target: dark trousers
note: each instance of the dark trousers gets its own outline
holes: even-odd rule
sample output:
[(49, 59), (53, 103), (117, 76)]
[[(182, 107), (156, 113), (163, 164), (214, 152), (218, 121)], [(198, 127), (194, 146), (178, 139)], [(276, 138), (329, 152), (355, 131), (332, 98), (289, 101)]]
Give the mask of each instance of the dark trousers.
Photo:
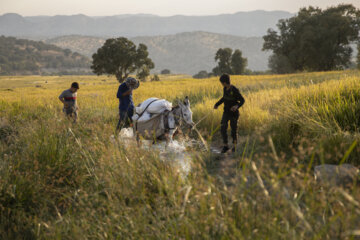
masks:
[(222, 117), (221, 124), (221, 134), (223, 139), (223, 143), (226, 144), (228, 143), (228, 134), (227, 136), (228, 123), (230, 120), (231, 134), (232, 138), (234, 143), (237, 142), (237, 123), (239, 116), (239, 112), (237, 111), (235, 112), (224, 112)]
[(131, 122), (132, 124), (133, 109), (128, 109), (130, 110), (119, 110), (119, 119), (116, 130), (117, 129), (118, 130), (122, 128), (129, 127), (130, 125)]
[(63, 110), (68, 118), (72, 118), (74, 122), (76, 122), (78, 118), (78, 111), (76, 107), (70, 107), (68, 108), (64, 108)]

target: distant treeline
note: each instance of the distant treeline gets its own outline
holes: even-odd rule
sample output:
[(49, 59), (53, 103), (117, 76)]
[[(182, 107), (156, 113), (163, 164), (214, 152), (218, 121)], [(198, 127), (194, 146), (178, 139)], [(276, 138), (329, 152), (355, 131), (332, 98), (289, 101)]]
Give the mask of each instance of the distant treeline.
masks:
[(76, 52), (73, 52), (68, 49), (62, 49), (56, 46), (47, 44), (41, 42), (21, 39), (17, 39), (13, 37), (0, 36), (0, 75), (13, 75), (36, 74), (51, 74), (65, 72), (79, 73), (90, 72), (90, 60), (86, 57)]

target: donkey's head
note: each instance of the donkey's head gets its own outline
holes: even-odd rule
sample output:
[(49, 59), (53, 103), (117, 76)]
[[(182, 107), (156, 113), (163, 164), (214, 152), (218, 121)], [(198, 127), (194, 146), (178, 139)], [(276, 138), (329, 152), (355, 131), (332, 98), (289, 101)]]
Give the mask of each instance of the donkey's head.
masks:
[(181, 113), (181, 117), (184, 121), (186, 123), (191, 126), (195, 125), (192, 119), (192, 112), (190, 108), (190, 102), (188, 96), (186, 96), (183, 102), (178, 101), (179, 107), (180, 105)]

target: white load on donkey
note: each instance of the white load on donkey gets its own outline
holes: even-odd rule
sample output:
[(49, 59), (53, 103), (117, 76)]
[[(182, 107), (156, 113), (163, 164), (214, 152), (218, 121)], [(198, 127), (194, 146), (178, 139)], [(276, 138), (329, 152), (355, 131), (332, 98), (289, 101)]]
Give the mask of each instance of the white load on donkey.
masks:
[(187, 96), (183, 102), (178, 101), (178, 106), (172, 107), (172, 104), (164, 99), (150, 98), (146, 100), (137, 107), (136, 108), (136, 112), (133, 117), (133, 126), (137, 139), (141, 136), (147, 139), (151, 139), (155, 140), (165, 135), (167, 142), (172, 141), (173, 136), (178, 127), (183, 123), (193, 126), (194, 124), (192, 120), (192, 112), (190, 108), (190, 102)]

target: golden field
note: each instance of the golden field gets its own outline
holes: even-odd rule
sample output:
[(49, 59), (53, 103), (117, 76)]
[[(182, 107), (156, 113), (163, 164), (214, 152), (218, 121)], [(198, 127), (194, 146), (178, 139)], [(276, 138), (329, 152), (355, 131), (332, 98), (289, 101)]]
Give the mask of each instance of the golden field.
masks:
[[(246, 102), (240, 110), (239, 129), (240, 140), (237, 152), (222, 157), (197, 147), (186, 149), (192, 156), (192, 170), (184, 179), (169, 162), (161, 160), (156, 150), (141, 149), (134, 145), (125, 145), (122, 139), (112, 138), (118, 118), (116, 92), (119, 84), (114, 77), (96, 76), (0, 76), (0, 162), (0, 239), (144, 239), (353, 239), (360, 234), (360, 195), (358, 181), (347, 187), (329, 186), (320, 186), (313, 177), (313, 166), (325, 163), (333, 164), (350, 163), (359, 167), (360, 149), (358, 145), (360, 120), (360, 73), (356, 71), (323, 72), (285, 75), (231, 76), (232, 83), (239, 88)], [(218, 132), (222, 110), (213, 110), (213, 105), (223, 94), (218, 78), (193, 79), (186, 76), (164, 75), (159, 82), (142, 82), (133, 95), (135, 105), (150, 97), (164, 98), (174, 103), (189, 95), (195, 123), (205, 117), (197, 126), (210, 146), (219, 147), (220, 139)], [(80, 122), (74, 125), (65, 119), (61, 111), (62, 107), (58, 97), (74, 81), (79, 82), (78, 102), (80, 110)], [(190, 133), (190, 137), (197, 139), (196, 134)]]

